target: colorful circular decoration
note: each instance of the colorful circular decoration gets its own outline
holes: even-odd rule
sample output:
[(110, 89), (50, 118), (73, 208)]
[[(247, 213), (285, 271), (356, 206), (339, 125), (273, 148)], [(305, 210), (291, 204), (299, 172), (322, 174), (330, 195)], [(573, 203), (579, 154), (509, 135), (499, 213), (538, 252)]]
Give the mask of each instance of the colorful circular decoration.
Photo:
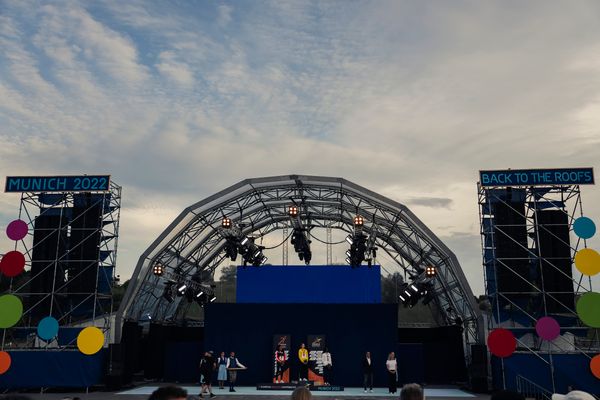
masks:
[(560, 326), (558, 322), (554, 318), (548, 317), (542, 317), (537, 321), (536, 326), (536, 331), (539, 337), (547, 341), (551, 341), (557, 338), (560, 334)]
[(596, 250), (585, 248), (578, 251), (575, 256), (574, 260), (576, 268), (584, 275), (593, 276), (600, 272), (600, 255)]
[(11, 365), (12, 360), (11, 359), (10, 354), (4, 351), (0, 351), (0, 375), (6, 373), (9, 369)]
[(37, 329), (37, 333), (40, 338), (47, 341), (53, 339), (58, 335), (59, 325), (58, 321), (54, 318), (49, 316), (50, 317), (46, 317), (39, 322)]
[(580, 217), (575, 220), (573, 224), (573, 228), (576, 235), (583, 239), (588, 239), (594, 236), (596, 231), (596, 227), (594, 223), (590, 218), (584, 217)]
[(23, 305), (19, 297), (12, 295), (8, 294), (6, 295), (0, 296), (0, 329), (4, 329), (9, 328), (13, 326), (18, 322), (22, 315), (23, 311)]
[(596, 378), (600, 379), (600, 354), (599, 354), (592, 358), (590, 362), (590, 368), (592, 373)]
[(28, 226), (26, 222), (22, 220), (18, 219), (8, 224), (6, 231), (7, 236), (12, 240), (18, 241), (23, 239), (27, 235), (28, 231)]
[(502, 328), (498, 328), (493, 330), (488, 337), (488, 347), (491, 353), (496, 356), (502, 358), (508, 357), (512, 355), (516, 348), (516, 339), (511, 331)]
[(10, 251), (4, 255), (0, 261), (0, 272), (8, 277), (14, 277), (22, 273), (24, 269), (25, 265), (25, 257), (21, 252), (17, 251)]
[(77, 338), (77, 345), (79, 349), (83, 354), (90, 355), (96, 354), (103, 347), (104, 343), (104, 336), (103, 332), (99, 329), (95, 327), (87, 327), (82, 330), (79, 334)]
[(582, 322), (588, 326), (595, 328), (600, 328), (600, 293), (594, 292), (587, 292), (581, 296), (577, 302), (576, 307), (577, 313)]

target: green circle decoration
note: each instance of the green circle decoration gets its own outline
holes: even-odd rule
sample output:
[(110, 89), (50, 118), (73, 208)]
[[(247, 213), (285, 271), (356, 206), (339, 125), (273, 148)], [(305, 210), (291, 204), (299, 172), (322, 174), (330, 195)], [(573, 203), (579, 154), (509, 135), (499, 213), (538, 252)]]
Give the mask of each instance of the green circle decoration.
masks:
[(23, 311), (23, 305), (19, 297), (12, 295), (8, 294), (6, 295), (0, 296), (0, 329), (4, 329), (9, 328), (13, 326), (18, 322), (22, 315)]
[(600, 293), (594, 292), (589, 292), (582, 295), (577, 302), (576, 307), (577, 313), (582, 322), (586, 325), (590, 327), (596, 328), (600, 328)]

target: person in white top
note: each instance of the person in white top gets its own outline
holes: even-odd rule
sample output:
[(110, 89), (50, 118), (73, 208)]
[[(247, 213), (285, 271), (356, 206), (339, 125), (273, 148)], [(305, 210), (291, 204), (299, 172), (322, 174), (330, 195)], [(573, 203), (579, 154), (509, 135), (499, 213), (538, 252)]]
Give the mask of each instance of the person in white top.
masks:
[(324, 383), (326, 385), (330, 385), (331, 376), (332, 368), (332, 358), (331, 354), (326, 347), (324, 350), (322, 354), (323, 373)]
[(389, 384), (389, 393), (394, 394), (397, 390), (397, 363), (395, 353), (391, 352), (388, 356), (386, 363), (386, 367), (388, 372)]
[(226, 367), (229, 373), (230, 392), (235, 392), (235, 385), (237, 378), (237, 373), (238, 369), (247, 369), (235, 356), (235, 352), (232, 351), (227, 359)]

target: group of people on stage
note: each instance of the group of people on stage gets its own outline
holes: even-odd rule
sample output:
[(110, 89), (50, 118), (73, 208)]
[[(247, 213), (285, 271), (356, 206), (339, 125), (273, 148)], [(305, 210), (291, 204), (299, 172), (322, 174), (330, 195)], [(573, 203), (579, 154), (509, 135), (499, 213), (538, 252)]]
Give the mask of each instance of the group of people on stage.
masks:
[(216, 396), (212, 391), (212, 379), (215, 371), (217, 371), (217, 379), (220, 389), (224, 389), (225, 381), (229, 382), (229, 392), (235, 392), (235, 385), (237, 378), (237, 371), (241, 369), (246, 369), (246, 367), (238, 360), (233, 350), (227, 358), (225, 352), (221, 352), (219, 357), (215, 359), (210, 351), (204, 352), (204, 354), (200, 362), (201, 386), (199, 397), (202, 398), (207, 389), (211, 398)]
[[(398, 365), (394, 352), (390, 352), (386, 361), (386, 367), (388, 378), (388, 387), (389, 393), (393, 394), (397, 392), (398, 372)], [(373, 392), (373, 363), (370, 352), (366, 351), (362, 364), (364, 377), (363, 381), (364, 391), (366, 393), (368, 388), (369, 392)]]

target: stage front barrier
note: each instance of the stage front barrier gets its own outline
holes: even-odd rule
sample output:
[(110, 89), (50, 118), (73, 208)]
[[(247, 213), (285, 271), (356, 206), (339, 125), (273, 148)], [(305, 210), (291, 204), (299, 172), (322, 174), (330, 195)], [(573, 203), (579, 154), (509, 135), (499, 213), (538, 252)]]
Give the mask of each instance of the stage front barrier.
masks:
[(9, 351), (12, 362), (10, 369), (5, 373), (0, 375), (0, 391), (22, 389), (48, 387), (79, 388), (84, 388), (97, 385), (102, 383), (105, 369), (106, 348), (93, 355), (89, 356), (77, 351), (64, 350), (60, 351), (47, 350), (43, 351), (32, 350), (24, 351)]

